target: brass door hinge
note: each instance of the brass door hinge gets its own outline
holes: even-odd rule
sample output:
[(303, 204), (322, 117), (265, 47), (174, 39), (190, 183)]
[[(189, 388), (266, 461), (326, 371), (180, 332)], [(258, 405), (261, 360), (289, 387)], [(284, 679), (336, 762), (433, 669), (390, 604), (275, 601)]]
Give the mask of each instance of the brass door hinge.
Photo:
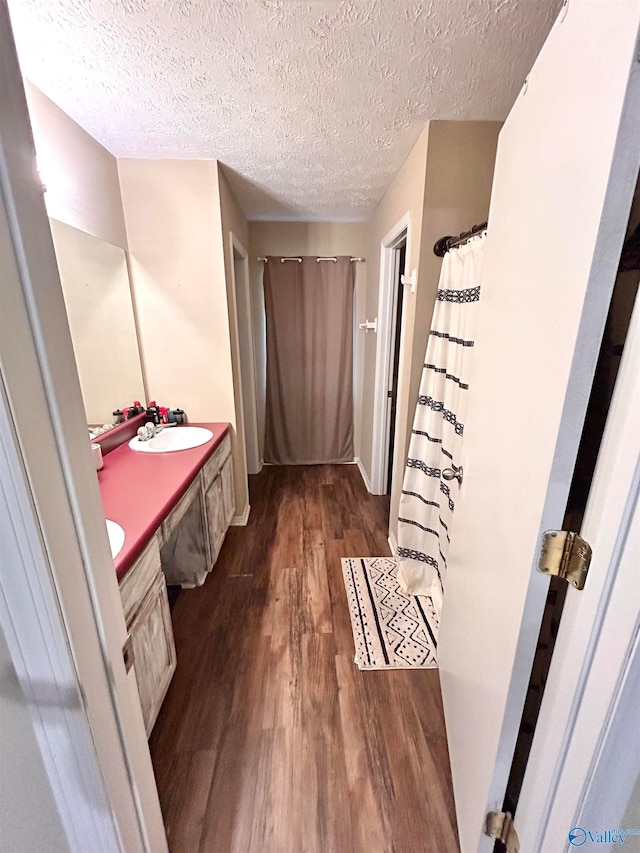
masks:
[(506, 853), (519, 853), (520, 848), (520, 844), (511, 814), (508, 812), (501, 812), (491, 811), (486, 816), (485, 835), (501, 841), (505, 845)]
[(584, 588), (592, 556), (591, 546), (578, 533), (563, 531), (548, 531), (543, 536), (538, 568), (541, 572), (566, 579), (569, 584), (580, 590)]

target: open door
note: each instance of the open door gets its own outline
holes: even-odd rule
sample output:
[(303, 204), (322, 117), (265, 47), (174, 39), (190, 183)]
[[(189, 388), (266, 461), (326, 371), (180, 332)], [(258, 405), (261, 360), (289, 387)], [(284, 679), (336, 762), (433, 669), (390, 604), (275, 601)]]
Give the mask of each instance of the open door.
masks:
[(2, 562), (0, 573), (0, 624), (26, 701), (49, 783), (70, 851), (165, 853), (167, 844), (133, 669), (127, 673), (122, 652), (127, 633), (88, 437), (84, 409), (49, 224), (37, 169), (23, 86), (14, 47), (6, 3), (0, 6), (0, 244), (2, 303), (0, 322), (0, 507), (2, 518)]
[(536, 570), (543, 531), (560, 529), (640, 159), (640, 65), (637, 61), (640, 3), (573, 0), (565, 5), (501, 133), (494, 176), (475, 355), (464, 446), (464, 480), (455, 499), (457, 504), (439, 641), (439, 663), (462, 853), (491, 850), (494, 842), (483, 834), (486, 811), (501, 810), (548, 585), (548, 579)]
[(586, 586), (581, 593), (569, 587), (515, 817), (522, 851), (559, 850), (608, 842), (608, 849), (624, 846), (636, 850), (640, 831), (638, 786), (640, 777), (640, 727), (638, 723), (640, 692), (640, 429), (640, 302), (637, 295), (580, 533), (594, 549)]

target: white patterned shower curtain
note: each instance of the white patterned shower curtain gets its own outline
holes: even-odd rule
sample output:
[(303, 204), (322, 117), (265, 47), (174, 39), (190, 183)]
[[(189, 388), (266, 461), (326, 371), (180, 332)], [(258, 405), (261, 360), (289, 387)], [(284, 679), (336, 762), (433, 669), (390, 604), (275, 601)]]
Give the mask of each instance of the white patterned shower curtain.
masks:
[(399, 508), (398, 547), (397, 551), (398, 579), (405, 592), (431, 598), (428, 610), (433, 620), (432, 628), (437, 629), (442, 603), (453, 515), (460, 486), (457, 480), (446, 481), (442, 476), (443, 469), (457, 471), (461, 465), (461, 453), (474, 339), (474, 331), (480, 293), (482, 258), (486, 236), (481, 235), (444, 256), (431, 330), (429, 335)]

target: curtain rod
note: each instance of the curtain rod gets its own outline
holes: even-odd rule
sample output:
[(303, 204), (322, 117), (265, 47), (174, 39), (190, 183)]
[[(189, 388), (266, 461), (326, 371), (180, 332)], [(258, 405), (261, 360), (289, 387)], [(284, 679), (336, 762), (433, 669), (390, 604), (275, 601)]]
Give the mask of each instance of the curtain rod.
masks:
[(488, 224), (485, 220), (485, 222), (475, 225), (471, 229), (456, 236), (448, 235), (440, 238), (434, 245), (433, 251), (436, 256), (443, 257), (450, 250), (458, 247), (464, 244), (487, 229)]
[[(281, 264), (287, 261), (295, 261), (301, 264), (303, 259), (300, 257), (280, 257)], [(328, 261), (336, 263), (337, 261), (337, 257), (318, 257), (315, 262)], [(360, 257), (350, 257), (349, 260), (351, 263), (358, 262), (365, 262), (367, 259)], [(257, 262), (268, 263), (268, 257), (258, 257)]]

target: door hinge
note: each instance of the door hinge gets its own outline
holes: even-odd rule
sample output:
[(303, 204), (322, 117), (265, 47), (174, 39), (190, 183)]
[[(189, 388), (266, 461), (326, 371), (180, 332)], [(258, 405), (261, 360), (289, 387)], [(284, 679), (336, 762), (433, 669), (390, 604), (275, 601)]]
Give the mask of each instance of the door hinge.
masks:
[(411, 294), (416, 292), (417, 278), (417, 272), (414, 268), (409, 275), (403, 273), (400, 278), (401, 284), (405, 286), (409, 285)]
[(129, 673), (135, 662), (135, 657), (133, 643), (131, 634), (128, 635), (122, 648), (123, 659), (124, 661), (126, 673)]
[(547, 531), (543, 536), (538, 568), (541, 572), (562, 578), (579, 590), (584, 588), (592, 556), (592, 549), (588, 542), (577, 533), (565, 531)]
[(520, 847), (520, 843), (511, 814), (508, 812), (502, 812), (490, 811), (486, 816), (485, 835), (498, 840), (504, 845), (507, 853), (519, 853)]

